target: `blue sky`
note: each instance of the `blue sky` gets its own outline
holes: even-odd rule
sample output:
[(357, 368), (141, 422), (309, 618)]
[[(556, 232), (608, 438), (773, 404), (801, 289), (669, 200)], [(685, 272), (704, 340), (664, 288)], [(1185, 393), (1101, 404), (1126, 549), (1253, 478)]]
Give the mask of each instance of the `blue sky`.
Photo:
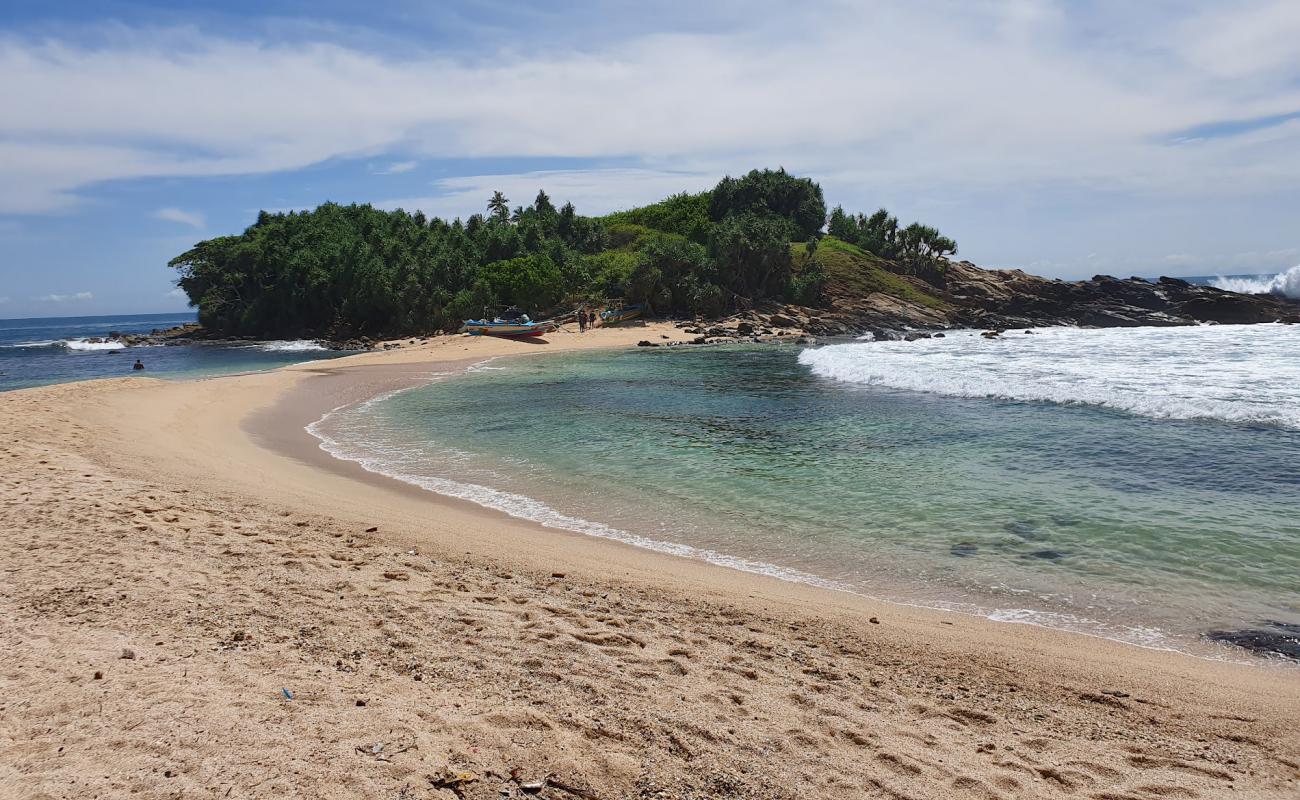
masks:
[(829, 202), (861, 211), (885, 205), (905, 220), (921, 219), (951, 234), (975, 263), (1065, 277), (1272, 272), (1300, 263), (1300, 5), (1292, 0), (1113, 2), (1109, 0), (814, 0), (799, 4), (764, 2), (509, 3), (341, 2), (67, 2), (7, 0), (0, 13), (0, 317), (163, 311), (184, 308), (165, 262), (200, 239), (241, 230), (263, 209), (307, 208), (329, 199), (463, 216), (480, 209), (494, 188), (523, 203), (540, 189), (594, 214), (712, 185), (722, 174), (778, 164), (821, 181)]

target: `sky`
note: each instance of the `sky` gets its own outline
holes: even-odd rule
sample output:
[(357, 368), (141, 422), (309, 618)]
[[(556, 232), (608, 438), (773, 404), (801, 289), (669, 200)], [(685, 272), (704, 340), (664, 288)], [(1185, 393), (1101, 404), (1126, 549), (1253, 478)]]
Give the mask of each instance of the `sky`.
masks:
[(922, 220), (958, 240), (961, 256), (986, 267), (1015, 267), (1052, 277), (1274, 273), (1300, 263), (1300, 6), (1296, 0), (860, 0), (528, 3), (307, 0), (188, 2), (5, 0), (0, 13), (0, 317), (162, 312), (186, 307), (166, 262), (202, 239), (243, 231), (261, 210), (303, 209), (331, 199), (461, 218), (482, 210), (493, 189), (524, 205), (541, 189), (593, 215), (711, 186), (723, 175), (779, 165), (820, 182), (829, 204), (868, 212), (885, 205), (903, 221)]

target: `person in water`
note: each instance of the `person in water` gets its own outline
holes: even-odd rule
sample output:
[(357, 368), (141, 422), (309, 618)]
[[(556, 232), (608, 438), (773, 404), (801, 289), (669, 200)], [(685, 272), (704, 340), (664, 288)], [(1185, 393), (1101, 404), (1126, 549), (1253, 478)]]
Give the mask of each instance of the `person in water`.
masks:
[(144, 366), (140, 359), (137, 358), (134, 363), (132, 367), (133, 370), (144, 370)]

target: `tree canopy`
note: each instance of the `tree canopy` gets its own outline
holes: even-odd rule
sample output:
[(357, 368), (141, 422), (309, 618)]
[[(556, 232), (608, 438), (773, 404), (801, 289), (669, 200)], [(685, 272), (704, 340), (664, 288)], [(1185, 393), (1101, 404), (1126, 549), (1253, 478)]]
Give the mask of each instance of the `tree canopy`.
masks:
[[(514, 305), (538, 316), (584, 301), (615, 296), (649, 304), (654, 313), (716, 315), (766, 299), (816, 303), (826, 277), (817, 262), (816, 243), (827, 220), (822, 190), (815, 182), (777, 170), (755, 170), (739, 178), (724, 177), (711, 192), (674, 195), (658, 203), (597, 218), (580, 215), (570, 202), (557, 208), (545, 191), (539, 191), (530, 206), (514, 206), (501, 191), (494, 192), (481, 213), (449, 222), (417, 213), (327, 202), (312, 211), (261, 214), (244, 233), (202, 241), (170, 262), (204, 326), (221, 333), (261, 336), (381, 336), (454, 329), (464, 320)], [(829, 220), (830, 234), (910, 269), (939, 263), (957, 246), (933, 228), (917, 224), (902, 228), (885, 210), (868, 217), (834, 209)], [(792, 259), (792, 241), (806, 248), (806, 258)]]

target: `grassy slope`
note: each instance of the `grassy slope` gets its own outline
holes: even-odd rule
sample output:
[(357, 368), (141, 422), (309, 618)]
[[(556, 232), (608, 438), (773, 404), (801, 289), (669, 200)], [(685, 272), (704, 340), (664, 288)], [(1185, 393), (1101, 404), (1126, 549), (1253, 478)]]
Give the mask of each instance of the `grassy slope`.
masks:
[[(930, 308), (940, 309), (948, 306), (945, 301), (925, 291), (907, 278), (887, 269), (878, 257), (842, 240), (827, 236), (820, 241), (816, 256), (827, 273), (829, 295), (835, 299), (861, 298), (874, 293), (880, 293)], [(652, 233), (683, 236), (702, 243), (707, 240), (707, 216), (708, 192), (695, 195), (677, 195), (651, 205), (612, 213), (602, 218), (610, 234), (611, 251), (621, 254), (630, 264), (632, 256)], [(791, 250), (796, 274), (808, 260), (804, 243), (791, 243)]]
[[(886, 269), (878, 257), (842, 240), (827, 236), (820, 241), (816, 254), (827, 275), (828, 293), (833, 297), (862, 297), (874, 293), (881, 293), (931, 308), (945, 308), (946, 302), (922, 290), (906, 278)], [(808, 261), (804, 243), (792, 243), (791, 247), (796, 273)]]

